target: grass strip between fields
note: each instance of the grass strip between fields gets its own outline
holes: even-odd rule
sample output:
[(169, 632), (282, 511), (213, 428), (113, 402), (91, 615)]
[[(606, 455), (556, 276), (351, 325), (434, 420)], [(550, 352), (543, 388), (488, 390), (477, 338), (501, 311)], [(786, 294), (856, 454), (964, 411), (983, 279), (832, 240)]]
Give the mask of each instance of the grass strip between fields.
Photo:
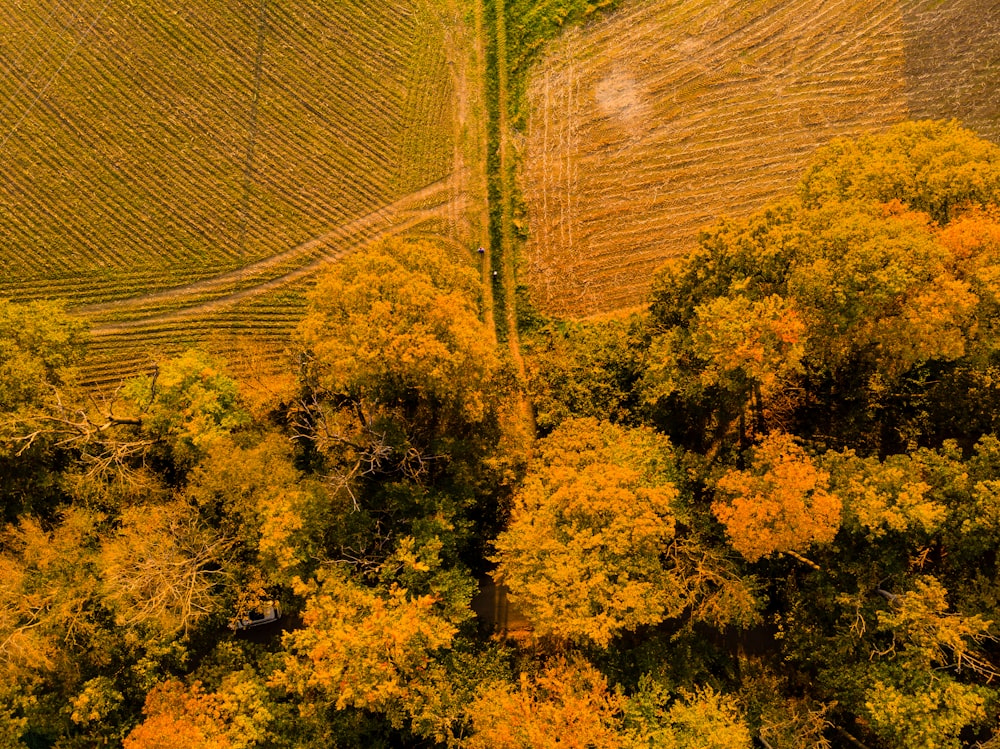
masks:
[(517, 180), (521, 168), (513, 149), (508, 147), (513, 130), (524, 131), (527, 121), (526, 90), (530, 66), (540, 54), (546, 42), (556, 37), (566, 26), (587, 20), (599, 12), (614, 10), (621, 0), (482, 0), (487, 24), (486, 33), (487, 167), (491, 264), (496, 273), (493, 283), (494, 320), (498, 340), (510, 342), (513, 357), (523, 371), (517, 339), (518, 299), (529, 300), (526, 288), (520, 287), (518, 280), (520, 249), (527, 237), (526, 204)]
[(489, 211), (490, 264), (494, 271), (492, 292), (493, 300), (493, 318), (498, 340), (504, 342), (509, 339), (508, 308), (506, 290), (507, 282), (506, 275), (500, 272), (505, 266), (505, 252), (510, 246), (504, 235), (504, 215), (507, 208), (507, 198), (504, 182), (504, 136), (502, 129), (506, 119), (506, 42), (501, 43), (501, 34), (505, 35), (504, 12), (503, 0), (483, 0), (486, 23), (485, 87), (487, 107), (487, 191)]

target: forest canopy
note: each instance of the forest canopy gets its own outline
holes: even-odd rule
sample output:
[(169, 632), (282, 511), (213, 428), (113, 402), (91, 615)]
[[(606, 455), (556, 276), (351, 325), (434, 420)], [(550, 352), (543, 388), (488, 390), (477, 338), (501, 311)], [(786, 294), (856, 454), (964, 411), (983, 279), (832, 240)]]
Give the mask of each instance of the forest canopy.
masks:
[[(267, 396), (251, 392), (214, 356), (192, 349), (101, 398), (81, 386), (76, 370), (88, 353), (85, 327), (53, 303), (0, 303), (0, 484), (4, 515), (0, 543), (0, 747), (495, 747), (662, 747), (727, 749), (859, 746), (894, 749), (998, 746), (1000, 541), (1000, 149), (951, 122), (912, 122), (859, 138), (836, 140), (818, 151), (793, 194), (746, 217), (722, 219), (654, 279), (649, 309), (626, 318), (568, 321), (521, 314), (525, 377), (493, 334), (474, 253), (425, 237), (392, 239), (346, 255), (317, 281), (288, 359), (295, 386)], [(528, 624), (505, 637), (472, 600), (498, 594), (493, 577)], [(525, 440), (525, 402), (539, 431)]]

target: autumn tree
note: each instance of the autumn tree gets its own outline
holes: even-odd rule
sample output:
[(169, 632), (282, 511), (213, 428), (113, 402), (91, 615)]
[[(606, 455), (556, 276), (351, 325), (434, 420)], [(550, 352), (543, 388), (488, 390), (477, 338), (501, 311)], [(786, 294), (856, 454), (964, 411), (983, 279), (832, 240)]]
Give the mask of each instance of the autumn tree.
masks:
[[(874, 449), (907, 444), (930, 397), (957, 397), (961, 386), (926, 390), (945, 375), (961, 370), (971, 353), (982, 350), (981, 319), (995, 262), (988, 225), (989, 206), (1000, 194), (995, 187), (997, 148), (950, 124), (911, 122), (882, 135), (837, 142), (819, 153), (803, 180), (800, 197), (775, 203), (742, 220), (723, 220), (702, 236), (698, 250), (666, 267), (654, 283), (645, 396), (654, 407), (672, 404), (684, 419), (707, 409), (712, 417), (695, 425), (718, 445), (741, 421), (748, 400), (755, 406), (754, 433), (775, 429), (804, 430)], [(899, 163), (910, 173), (898, 183), (890, 178)], [(964, 230), (941, 228), (952, 219), (965, 225)]]
[(897, 591), (915, 585), (911, 577), (914, 570), (933, 575), (949, 590), (949, 599), (963, 610), (988, 616), (1000, 591), (995, 582), (996, 572), (995, 550), (1000, 547), (1000, 493), (997, 482), (1000, 475), (1000, 446), (994, 436), (981, 438), (966, 457), (955, 442), (947, 442), (938, 449), (923, 448), (902, 455), (862, 458), (850, 451), (825, 453), (820, 466), (830, 474), (830, 490), (843, 499), (842, 550), (846, 557), (839, 566), (858, 578), (863, 589)]
[(303, 382), (307, 400), (303, 402), (304, 433), (318, 449), (355, 474), (373, 473), (409, 477), (440, 474), (449, 462), (495, 438), (500, 395), (504, 386), (496, 347), (480, 314), (479, 280), (472, 269), (455, 261), (444, 247), (428, 241), (395, 240), (348, 256), (321, 279), (310, 295), (310, 309), (298, 329), (304, 352)]
[(189, 749), (196, 746), (206, 749), (249, 749), (270, 744), (274, 737), (269, 728), (275, 717), (270, 710), (270, 698), (265, 687), (253, 674), (246, 671), (236, 671), (224, 677), (218, 690), (210, 691), (198, 680), (188, 685), (176, 680), (168, 680), (156, 686), (146, 698), (143, 710), (145, 718), (124, 740), (124, 749)]
[(321, 571), (313, 582), (299, 585), (297, 592), (307, 598), (303, 616), (304, 628), (286, 634), (284, 640), (287, 655), (282, 670), (273, 677), (272, 684), (311, 703), (315, 698), (340, 710), (355, 708), (384, 713), (396, 726), (401, 726), (421, 708), (422, 685), (435, 671), (438, 654), (452, 645), (457, 629), (440, 614), (434, 597), (426, 595), (415, 596), (397, 586), (384, 591), (364, 586), (336, 566)]
[(928, 481), (921, 465), (920, 455), (893, 455), (881, 460), (875, 457), (861, 458), (852, 451), (840, 453), (829, 452), (824, 456), (823, 465), (831, 473), (834, 492), (844, 501), (845, 524), (849, 529), (862, 534), (870, 541), (892, 533), (906, 536), (916, 542), (926, 542), (943, 528), (948, 512), (947, 506)]
[(209, 446), (245, 422), (233, 384), (202, 355), (191, 353), (161, 367), (159, 376), (135, 381), (107, 397), (76, 390), (70, 377), (48, 374), (43, 395), (15, 415), (12, 461), (34, 465), (43, 459), (59, 467), (52, 488), (54, 499), (37, 514), (25, 512), (0, 537), (0, 558), (6, 595), (20, 604), (10, 608), (1, 627), (4, 676), (22, 695), (14, 714), (24, 717), (26, 732), (70, 746), (83, 735), (98, 743), (120, 738), (139, 684), (166, 661), (182, 658), (190, 631), (223, 611), (232, 540), (216, 532), (193, 505), (176, 498), (176, 486)]
[(751, 452), (748, 470), (729, 469), (715, 484), (716, 497), (711, 509), (722, 524), (733, 547), (751, 562), (772, 554), (784, 552), (797, 555), (817, 543), (830, 543), (840, 527), (842, 501), (829, 490), (829, 477), (789, 435), (776, 433), (767, 436)]
[(50, 395), (53, 388), (66, 386), (72, 383), (74, 368), (82, 361), (86, 336), (84, 323), (67, 316), (61, 307), (52, 302), (34, 302), (22, 305), (0, 299), (0, 413), (8, 415), (27, 407), (38, 406)]
[(68, 316), (59, 305), (48, 302), (14, 303), (0, 299), (0, 488), (5, 520), (12, 521), (21, 508), (46, 509), (46, 505), (58, 503), (57, 476), (60, 460), (52, 451), (53, 440), (42, 437), (52, 425), (47, 422), (48, 406), (58, 402), (58, 392), (66, 392), (67, 399), (74, 399), (75, 368), (83, 360), (86, 332), (83, 323)]
[(735, 700), (708, 687), (673, 692), (645, 676), (634, 694), (628, 696), (619, 688), (611, 688), (604, 675), (580, 657), (570, 659), (557, 658), (540, 665), (533, 673), (522, 672), (517, 682), (485, 682), (469, 707), (472, 734), (462, 745), (471, 749), (489, 749), (563, 747), (623, 747), (627, 749), (651, 749), (655, 747), (675, 747), (679, 749), (750, 749), (750, 733)]
[(816, 699), (838, 704), (830, 717), (846, 714), (872, 735), (862, 740), (889, 747), (920, 746), (963, 746), (958, 734), (984, 724), (995, 692), (988, 686), (1000, 672), (993, 652), (992, 621), (997, 597), (995, 553), (998, 543), (995, 482), (999, 467), (995, 437), (987, 437), (966, 457), (954, 442), (897, 455), (863, 458), (850, 451), (829, 451), (815, 462), (828, 476), (828, 490), (843, 499), (843, 519), (835, 545), (816, 550), (825, 569), (786, 587), (780, 615), (785, 660), (819, 676), (810, 682)]
[(294, 464), (294, 451), (289, 438), (271, 432), (258, 439), (239, 441), (229, 438), (215, 440), (207, 447), (205, 457), (191, 470), (184, 496), (219, 534), (233, 542), (233, 554), (241, 560), (233, 572), (242, 578), (252, 577), (254, 572), (273, 585), (290, 586), (295, 576), (308, 576), (317, 564), (327, 559), (334, 552), (327, 547), (349, 535), (347, 531), (337, 532), (340, 519), (350, 506), (347, 496), (332, 496), (321, 480), (304, 475)]
[(993, 696), (987, 689), (959, 680), (966, 674), (977, 675), (984, 683), (999, 675), (981, 649), (981, 643), (989, 637), (991, 622), (978, 615), (967, 616), (950, 610), (946, 589), (932, 575), (914, 578), (910, 590), (885, 595), (888, 606), (878, 613), (877, 628), (891, 638), (885, 648), (877, 653), (877, 665), (868, 673), (862, 714), (870, 720), (874, 729), (890, 747), (955, 748), (963, 746), (958, 734), (966, 727), (975, 727), (986, 721), (986, 703)]
[(25, 516), (17, 525), (5, 529), (0, 557), (0, 591), (9, 603), (0, 614), (0, 655), (7, 680), (16, 680), (26, 672), (72, 670), (72, 660), (99, 638), (100, 623), (91, 615), (99, 580), (96, 570), (96, 546), (98, 538), (98, 518), (86, 511), (71, 509), (66, 511), (53, 529), (46, 529), (35, 517)]
[(830, 725), (828, 716), (835, 703), (822, 703), (792, 686), (797, 672), (770, 663), (767, 655), (756, 657), (741, 655), (739, 660), (740, 678), (739, 702), (746, 714), (746, 719), (765, 749), (830, 749), (833, 745), (828, 734)]
[(0, 722), (3, 731), (18, 725), (17, 735), (30, 734), (49, 742), (87, 734), (93, 743), (112, 740), (127, 712), (125, 697), (129, 670), (123, 663), (143, 657), (147, 648), (141, 639), (116, 629), (101, 601), (98, 552), (103, 518), (81, 508), (66, 508), (51, 525), (26, 514), (17, 525), (6, 528), (0, 539), (0, 592), (8, 602), (0, 616), (0, 674), (6, 686), (0, 690)]
[(52, 504), (72, 501), (109, 514), (140, 501), (165, 500), (212, 441), (247, 423), (248, 416), (241, 406), (235, 382), (222, 372), (222, 366), (203, 353), (193, 350), (177, 358), (163, 362), (154, 375), (130, 379), (112, 393), (78, 391), (66, 384), (51, 383), (46, 397), (30, 409), (12, 417), (8, 424), (19, 434), (7, 443), (17, 449), (14, 454), (0, 460), (9, 460), (13, 474), (50, 463), (59, 464), (58, 480), (51, 479), (46, 491), (55, 495)]
[(958, 749), (966, 745), (958, 736), (965, 728), (974, 729), (986, 721), (986, 690), (962, 683), (946, 675), (941, 676), (902, 669), (874, 668), (870, 685), (865, 693), (864, 708), (861, 712), (870, 723), (874, 731), (890, 749)]
[(525, 609), (537, 632), (606, 646), (620, 632), (680, 615), (717, 585), (732, 593), (731, 609), (720, 618), (752, 618), (753, 597), (740, 580), (728, 574), (724, 565), (701, 553), (699, 541), (682, 527), (681, 479), (670, 441), (648, 429), (628, 429), (590, 419), (568, 420), (538, 445), (539, 455), (516, 498), (510, 525), (496, 540), (499, 578), (510, 588), (512, 598)]
[(534, 410), (536, 426), (545, 435), (567, 418), (588, 417), (633, 425), (638, 419), (640, 408), (637, 384), (641, 377), (641, 340), (644, 330), (643, 316), (635, 314), (626, 319), (571, 321), (554, 321), (522, 333), (521, 342), (528, 378), (528, 393)]
[(757, 432), (766, 430), (764, 409), (801, 375), (806, 327), (799, 312), (776, 294), (753, 302), (745, 296), (720, 297), (697, 306), (689, 323), (654, 339), (649, 351), (649, 363), (644, 376), (647, 401), (654, 403), (676, 394), (688, 402), (717, 398), (720, 405), (731, 400), (741, 424), (741, 434), (746, 432), (744, 407), (752, 406)]
[(648, 676), (641, 678), (638, 688), (625, 703), (624, 728), (628, 739), (624, 745), (630, 749), (650, 749), (667, 746), (679, 749), (747, 749), (752, 746), (751, 735), (743, 712), (734, 696), (721, 693), (709, 686), (697, 685), (672, 692)]
[(489, 327), (482, 319), (480, 278), (449, 246), (428, 240), (392, 240), (349, 255), (320, 280), (310, 296), (310, 307), (299, 328), (302, 396), (290, 416), (304, 458), (318, 475), (325, 477), (331, 495), (351, 500), (344, 522), (362, 533), (343, 545), (344, 556), (372, 570), (384, 563), (406, 538), (442, 541), (441, 555), (444, 565), (480, 565), (486, 538), (498, 528), (500, 509), (523, 460), (516, 427), (519, 416), (512, 369), (504, 365)]
[(173, 502), (161, 505), (138, 505), (124, 511), (119, 529), (108, 534), (101, 544), (100, 567), (102, 600), (115, 614), (119, 624), (170, 637), (186, 632), (218, 611), (218, 595), (227, 577), (227, 552), (232, 545), (230, 540), (219, 536), (202, 522), (192, 507), (183, 502)]
[(473, 733), (462, 745), (468, 749), (545, 749), (552, 747), (614, 749), (623, 745), (622, 716), (625, 700), (608, 687), (606, 678), (591, 665), (582, 660), (569, 661), (560, 659), (546, 664), (535, 674), (521, 673), (518, 683), (488, 682), (481, 685), (476, 698), (468, 708)]
[(971, 207), (1000, 204), (1000, 147), (979, 137), (955, 121), (914, 121), (901, 123), (881, 133), (874, 133), (855, 138), (838, 138), (817, 152), (800, 183), (799, 192), (806, 207), (853, 200), (886, 203), (897, 199), (914, 210), (928, 212), (939, 224), (947, 223), (955, 214)]
[(186, 472), (204, 455), (213, 441), (222, 437), (248, 422), (249, 416), (241, 404), (238, 384), (226, 372), (222, 363), (202, 351), (193, 349), (161, 364), (153, 375), (133, 379), (126, 384), (122, 393), (130, 403), (141, 435), (152, 442), (153, 458), (162, 461), (167, 473)]

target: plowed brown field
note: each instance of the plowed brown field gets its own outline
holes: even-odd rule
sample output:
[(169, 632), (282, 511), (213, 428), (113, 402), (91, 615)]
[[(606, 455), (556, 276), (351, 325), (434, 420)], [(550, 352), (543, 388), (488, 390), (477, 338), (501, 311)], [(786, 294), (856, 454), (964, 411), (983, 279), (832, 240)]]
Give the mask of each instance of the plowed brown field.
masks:
[(745, 214), (792, 188), (811, 151), (830, 138), (888, 126), (908, 117), (957, 117), (987, 137), (1000, 139), (1000, 5), (982, 0), (900, 0), (888, 3), (863, 0), (645, 0), (634, 2), (601, 22), (573, 30), (553, 44), (533, 72), (529, 88), (530, 113), (522, 183), (529, 210), (530, 232), (525, 254), (527, 278), (536, 304), (551, 312), (578, 316), (641, 304), (653, 273), (665, 259), (691, 249), (700, 229), (720, 215)]

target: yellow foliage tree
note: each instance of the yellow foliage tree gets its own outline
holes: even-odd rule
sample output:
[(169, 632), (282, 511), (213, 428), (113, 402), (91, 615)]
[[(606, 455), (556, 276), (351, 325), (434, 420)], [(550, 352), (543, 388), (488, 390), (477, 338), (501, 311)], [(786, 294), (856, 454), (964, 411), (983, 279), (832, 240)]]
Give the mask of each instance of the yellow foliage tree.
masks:
[(916, 534), (921, 538), (927, 538), (942, 528), (949, 510), (928, 484), (920, 460), (911, 455), (888, 456), (883, 462), (876, 457), (862, 458), (850, 450), (840, 453), (829, 452), (823, 458), (823, 465), (830, 473), (833, 490), (844, 501), (844, 514), (847, 527), (860, 529), (869, 539), (876, 539), (889, 533)]
[(786, 294), (797, 301), (811, 332), (805, 358), (813, 369), (846, 376), (861, 364), (888, 379), (898, 377), (914, 366), (933, 360), (955, 360), (965, 354), (972, 318), (978, 299), (967, 281), (956, 276), (951, 253), (939, 242), (929, 215), (913, 212), (897, 201), (887, 205), (836, 203), (799, 214), (798, 221), (807, 234), (788, 273)]
[(897, 653), (907, 660), (927, 668), (950, 668), (960, 673), (964, 668), (990, 679), (1000, 676), (982, 655), (977, 646), (991, 637), (990, 632), (993, 622), (978, 615), (964, 615), (950, 610), (945, 587), (934, 577), (926, 575), (913, 579), (911, 590), (899, 595), (888, 594), (890, 607), (878, 613), (878, 622), (880, 629), (891, 631), (893, 639), (891, 652)]
[(864, 716), (889, 749), (957, 749), (966, 745), (958, 738), (962, 729), (982, 724), (986, 718), (986, 692), (983, 688), (961, 683), (945, 675), (934, 676), (920, 670), (875, 668), (875, 677), (864, 695)]
[(256, 554), (260, 569), (275, 584), (290, 584), (294, 574), (302, 574), (302, 567), (321, 557), (319, 542), (337, 507), (317, 480), (307, 481), (294, 466), (292, 449), (287, 438), (271, 433), (258, 443), (248, 446), (227, 438), (217, 440), (208, 448), (206, 458), (192, 470), (185, 496), (198, 506), (203, 516), (213, 518), (222, 533), (241, 542), (248, 553)]
[(449, 648), (458, 629), (436, 611), (436, 600), (430, 596), (413, 597), (406, 590), (394, 586), (387, 592), (362, 586), (343, 572), (330, 568), (325, 570), (311, 584), (300, 584), (296, 592), (307, 597), (303, 628), (285, 635), (287, 655), (283, 669), (273, 677), (272, 684), (301, 696), (310, 695), (319, 690), (324, 702), (339, 710), (351, 707), (383, 712), (399, 727), (408, 716), (420, 711), (420, 684), (432, 674), (437, 651)]
[(4, 550), (0, 557), (0, 594), (7, 603), (0, 611), (0, 660), (6, 668), (8, 680), (27, 670), (46, 669), (58, 670), (71, 664), (73, 657), (89, 644), (99, 627), (90, 610), (97, 596), (98, 586), (94, 549), (99, 518), (83, 510), (68, 509), (54, 529), (47, 531), (37, 519), (26, 515), (18, 526), (7, 528), (2, 537)]
[[(28, 407), (38, 407), (51, 392), (52, 388), (70, 384), (73, 379), (73, 368), (82, 359), (86, 328), (81, 322), (68, 316), (59, 305), (51, 302), (34, 302), (22, 305), (0, 300), (0, 412), (4, 417), (0, 425), (6, 427), (6, 418)], [(7, 436), (6, 432), (0, 432), (0, 436)]]
[(717, 298), (697, 307), (692, 327), (693, 351), (707, 363), (701, 374), (702, 386), (722, 384), (733, 390), (754, 388), (765, 397), (773, 394), (781, 385), (800, 373), (806, 327), (794, 306), (776, 294), (760, 300), (751, 300), (743, 296)]
[(679, 495), (674, 483), (670, 442), (647, 430), (630, 431), (591, 419), (567, 420), (540, 445), (540, 458), (518, 494), (510, 526), (496, 541), (499, 577), (509, 586), (512, 598), (524, 607), (538, 632), (606, 645), (617, 632), (677, 615), (687, 604), (686, 592), (663, 565), (663, 557), (676, 532), (672, 506)]
[(970, 206), (983, 206), (1000, 201), (1000, 147), (978, 136), (955, 121), (924, 121), (902, 122), (884, 132), (872, 133), (855, 139), (839, 138), (818, 151), (801, 181), (799, 191), (804, 204), (812, 206), (857, 199), (882, 202), (897, 199), (917, 210), (925, 211), (942, 224)]
[[(995, 350), (1000, 285), (995, 206), (1000, 200), (1000, 148), (952, 122), (907, 122), (882, 133), (835, 141), (818, 153), (803, 178), (798, 197), (771, 205), (742, 220), (724, 220), (700, 237), (700, 247), (685, 258), (667, 265), (654, 283), (648, 365), (642, 382), (645, 399), (691, 423), (687, 430), (715, 448), (737, 428), (741, 445), (747, 436), (745, 404), (754, 401), (756, 434), (777, 428), (802, 433), (810, 431), (896, 451), (921, 421), (897, 404), (926, 396), (913, 394), (921, 383), (938, 385), (936, 372), (972, 367), (965, 380), (992, 395), (995, 375), (983, 372)], [(954, 397), (941, 385), (926, 400)]]
[(979, 327), (979, 337), (991, 342), (995, 339), (996, 321), (1000, 307), (1000, 210), (995, 207), (991, 209), (973, 209), (959, 216), (940, 230), (937, 236), (940, 243), (952, 253), (952, 264), (958, 277), (967, 282), (980, 301), (976, 316)]
[(750, 749), (752, 743), (749, 729), (734, 697), (720, 693), (709, 687), (697, 687), (692, 691), (682, 690), (679, 699), (666, 699), (667, 695), (648, 680), (644, 679), (637, 694), (632, 697), (626, 707), (626, 723), (630, 725), (626, 746), (630, 749), (658, 749), (665, 746), (674, 749)]
[(585, 660), (559, 658), (548, 662), (534, 674), (522, 673), (517, 684), (505, 682), (487, 682), (480, 687), (475, 700), (469, 705), (468, 716), (474, 733), (462, 744), (467, 749), (545, 749), (559, 747), (593, 749), (748, 749), (752, 746), (749, 730), (733, 697), (722, 694), (708, 687), (672, 694), (645, 675), (635, 695), (626, 697), (620, 688), (610, 689), (604, 676)]
[(153, 689), (147, 697), (143, 711), (146, 717), (124, 740), (124, 749), (245, 749), (265, 744), (268, 735), (268, 726), (273, 719), (265, 687), (250, 673), (234, 672), (225, 677), (218, 690), (209, 693), (198, 680), (188, 687), (178, 680), (166, 681)]
[(143, 434), (168, 450), (170, 460), (180, 469), (186, 470), (203, 457), (211, 444), (249, 421), (249, 415), (243, 407), (238, 385), (226, 372), (223, 364), (201, 351), (193, 349), (162, 364), (154, 376), (137, 378), (128, 382), (122, 390), (138, 412)]
[[(677, 512), (681, 511), (678, 470), (669, 440), (647, 429), (629, 429), (591, 419), (570, 419), (539, 444), (539, 455), (517, 497), (509, 526), (496, 540), (498, 576), (509, 587), (512, 599), (522, 606), (538, 633), (606, 646), (620, 632), (675, 617), (690, 606), (716, 623), (746, 615), (753, 609), (752, 596), (711, 554), (702, 553), (698, 540), (678, 532)], [(726, 593), (716, 598), (708, 594), (713, 585)], [(698, 611), (703, 598), (713, 611)]]
[(799, 553), (815, 543), (828, 543), (833, 539), (840, 525), (842, 504), (840, 498), (828, 491), (829, 474), (818, 468), (808, 454), (788, 434), (773, 434), (764, 438), (752, 452), (750, 470), (730, 470), (718, 480), (712, 510), (723, 525), (734, 548), (751, 562), (779, 552)]
[(609, 689), (605, 677), (583, 660), (560, 660), (548, 663), (537, 675), (522, 674), (517, 685), (497, 681), (482, 685), (476, 698), (467, 710), (474, 733), (462, 745), (469, 749), (618, 749), (623, 746), (624, 737), (620, 729), (625, 699)]
[(310, 295), (310, 307), (299, 328), (299, 338), (306, 353), (303, 382), (311, 398), (303, 404), (303, 434), (312, 438), (321, 450), (358, 471), (398, 471), (411, 475), (423, 474), (433, 456), (446, 451), (458, 455), (491, 435), (495, 423), (500, 384), (496, 378), (500, 368), (495, 343), (480, 315), (480, 283), (472, 269), (456, 261), (442, 245), (423, 240), (393, 240), (360, 252), (352, 253), (320, 279)]
[(231, 543), (203, 525), (192, 507), (180, 500), (162, 505), (140, 506), (127, 509), (123, 514), (121, 526), (117, 533), (103, 541), (100, 555), (103, 601), (115, 613), (119, 624), (145, 627), (168, 636), (184, 632), (218, 610), (218, 584), (226, 581), (225, 558)]

